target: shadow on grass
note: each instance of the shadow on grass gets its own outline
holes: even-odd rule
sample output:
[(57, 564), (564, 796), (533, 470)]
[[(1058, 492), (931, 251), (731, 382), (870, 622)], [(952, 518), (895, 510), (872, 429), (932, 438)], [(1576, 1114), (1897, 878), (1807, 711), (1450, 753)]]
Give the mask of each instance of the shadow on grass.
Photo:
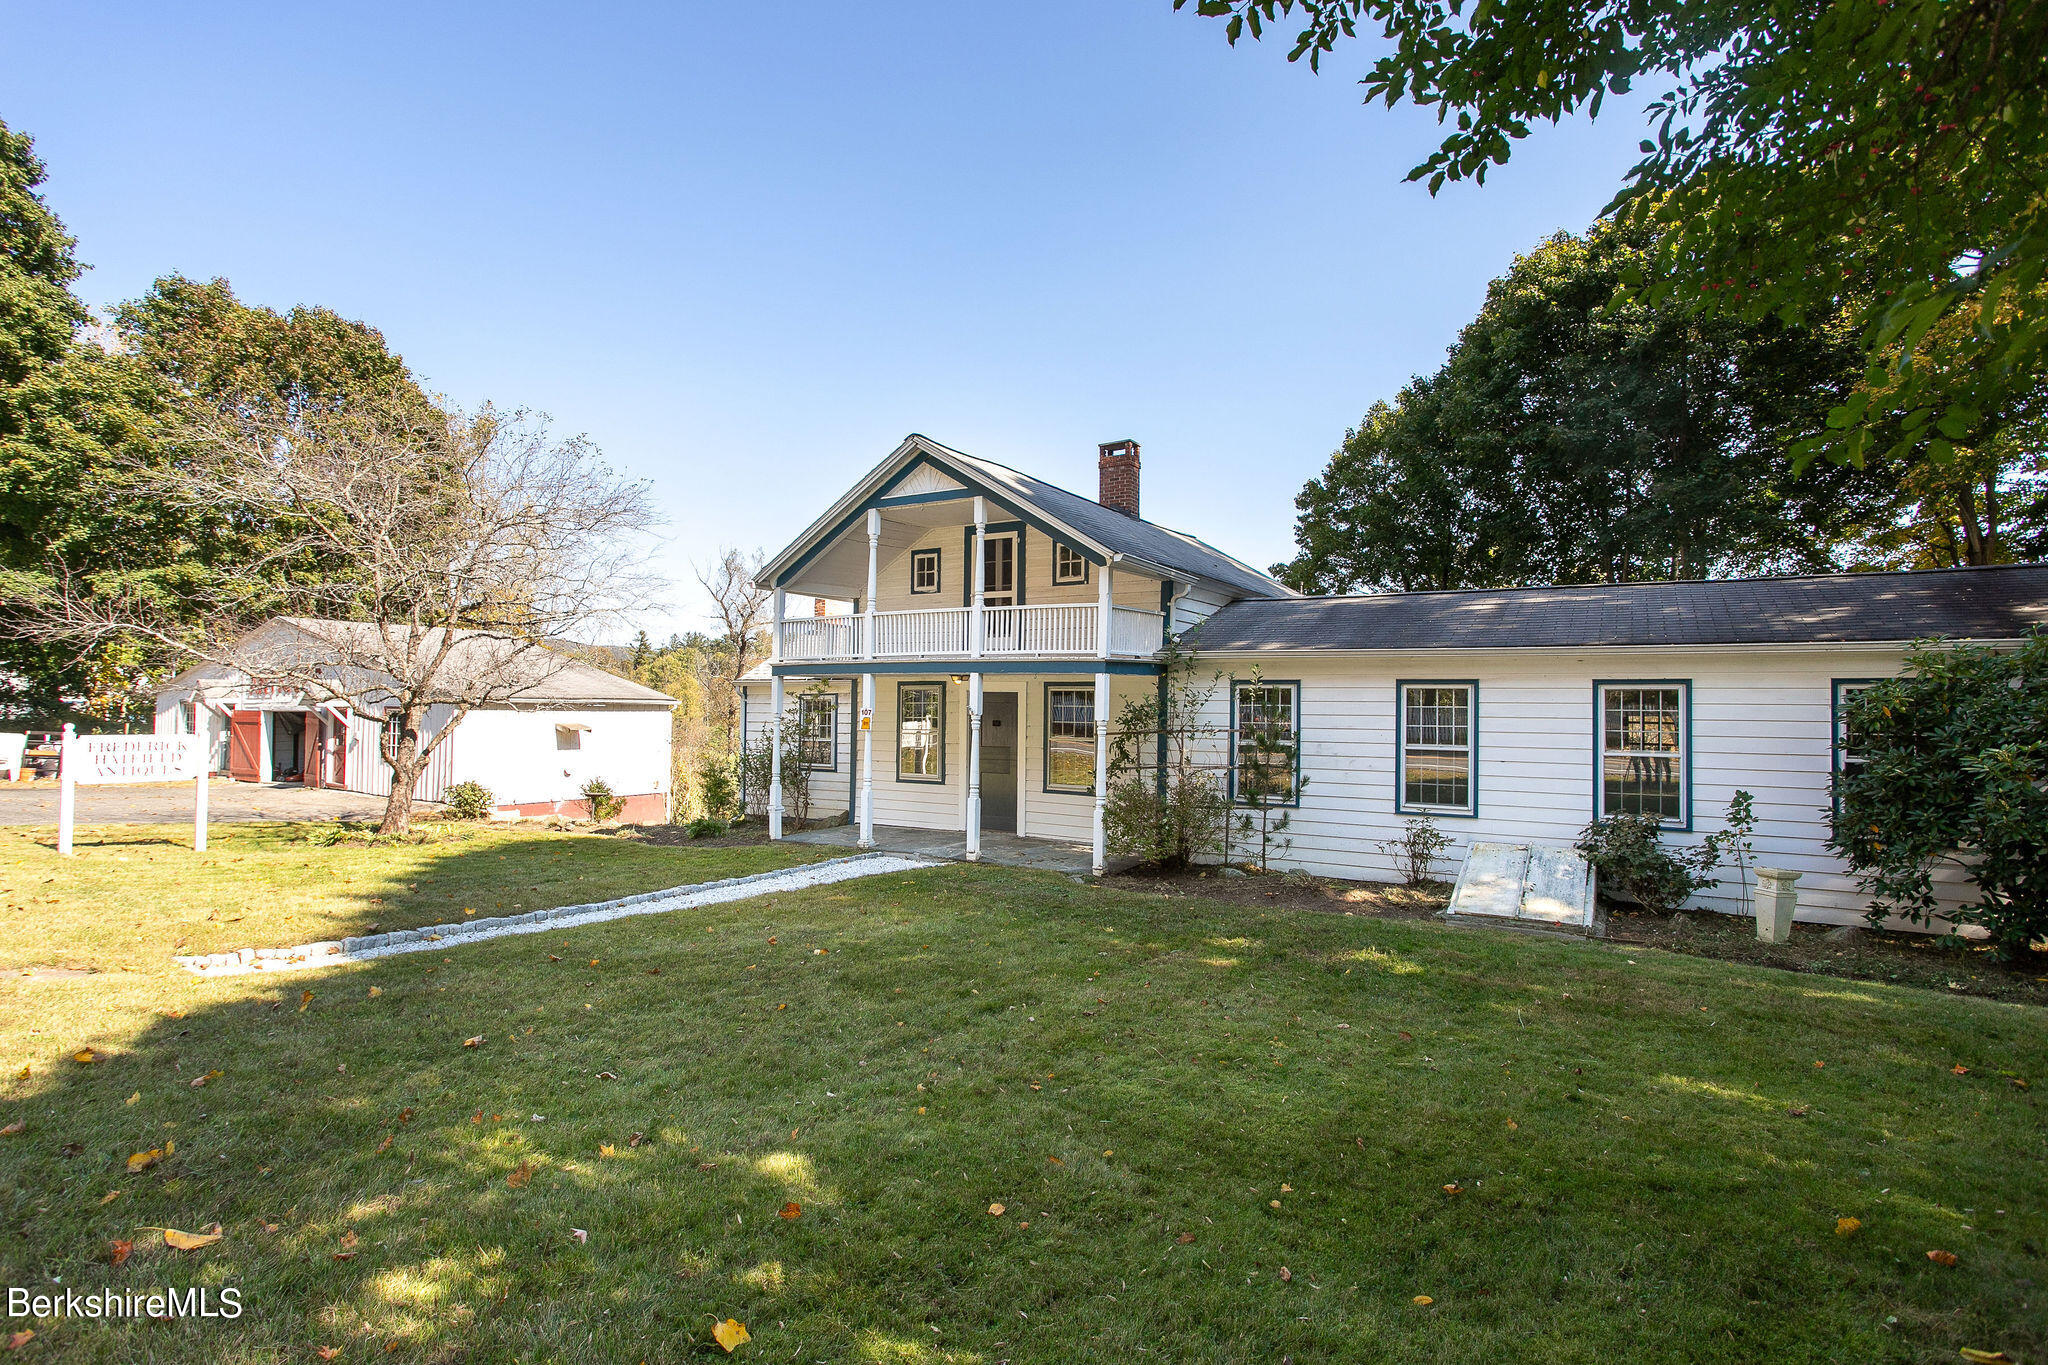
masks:
[[(1007, 869), (949, 867), (312, 974), (37, 986), (41, 1033), (5, 1112), (27, 1129), (0, 1144), (11, 1227), (1, 1255), (10, 1284), (240, 1286), (250, 1310), (236, 1323), (34, 1323), (50, 1359), (261, 1361), (341, 1347), (344, 1360), (701, 1359), (716, 1320), (747, 1321), (761, 1359), (981, 1361), (1359, 1359), (1362, 1342), (1391, 1359), (1889, 1360), (1985, 1346), (2029, 1359), (2044, 1343), (2037, 1266), (2048, 1201), (2035, 1099), (1997, 1075), (2048, 1061), (2035, 1013), (1879, 988), (1870, 1000), (1813, 1000), (1796, 977), (1609, 949), (1112, 893)], [(441, 850), (435, 873), (474, 886), (499, 874), (482, 844)], [(91, 1065), (67, 1060), (114, 988), (123, 1021)], [(219, 1225), (223, 1241), (191, 1254), (167, 1250), (157, 1229)], [(131, 1174), (127, 1157), (175, 1143), (175, 1151)]]

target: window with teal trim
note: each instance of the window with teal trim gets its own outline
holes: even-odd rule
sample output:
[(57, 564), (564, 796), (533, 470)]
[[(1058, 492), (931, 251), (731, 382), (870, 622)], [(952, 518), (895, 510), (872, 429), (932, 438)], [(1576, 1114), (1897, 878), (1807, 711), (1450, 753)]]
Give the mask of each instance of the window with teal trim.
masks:
[(815, 770), (835, 770), (837, 765), (837, 695), (825, 693), (798, 696), (797, 719), (799, 750), (806, 767)]
[(945, 689), (942, 684), (901, 684), (898, 693), (899, 725), (898, 780), (939, 782), (943, 780)]
[(1095, 773), (1095, 694), (1093, 686), (1082, 688), (1051, 687), (1047, 689), (1046, 788), (1053, 791), (1092, 793)]
[(1054, 550), (1054, 580), (1055, 584), (1086, 584), (1088, 577), (1088, 562), (1081, 552), (1064, 544), (1057, 544)]
[(1473, 802), (1473, 688), (1468, 685), (1425, 684), (1402, 687), (1402, 806), (1456, 813), (1471, 813)]
[(914, 594), (931, 594), (939, 592), (941, 587), (940, 550), (933, 548), (913, 551), (910, 558), (911, 570), (910, 592)]
[(1600, 815), (1640, 814), (1654, 816), (1661, 824), (1686, 824), (1686, 688), (1681, 684), (1605, 684), (1600, 690)]
[(1237, 683), (1233, 689), (1234, 797), (1240, 801), (1256, 801), (1271, 805), (1291, 804), (1296, 799), (1299, 762), (1297, 723), (1298, 687), (1292, 683)]

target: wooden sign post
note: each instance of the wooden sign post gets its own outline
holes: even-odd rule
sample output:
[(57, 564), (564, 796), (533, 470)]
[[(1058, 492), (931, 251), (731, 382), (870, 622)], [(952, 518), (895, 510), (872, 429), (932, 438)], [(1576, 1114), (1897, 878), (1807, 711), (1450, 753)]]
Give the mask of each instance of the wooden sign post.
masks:
[(207, 849), (208, 791), (203, 739), (195, 735), (77, 735), (72, 724), (63, 726), (60, 763), (58, 851), (61, 856), (72, 856), (77, 786), (195, 781), (194, 850), (202, 853)]

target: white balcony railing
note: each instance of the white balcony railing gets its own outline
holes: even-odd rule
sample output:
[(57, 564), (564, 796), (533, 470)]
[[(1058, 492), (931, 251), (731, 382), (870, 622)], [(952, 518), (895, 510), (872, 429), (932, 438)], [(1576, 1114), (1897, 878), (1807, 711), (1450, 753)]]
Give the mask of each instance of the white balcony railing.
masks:
[[(1099, 608), (1092, 604), (1046, 604), (983, 608), (982, 656), (1012, 659), (1035, 657), (1084, 658), (1101, 656)], [(973, 656), (972, 607), (877, 612), (874, 616), (874, 659), (966, 659)], [(869, 657), (865, 639), (867, 617), (859, 615), (793, 618), (783, 622), (780, 657), (785, 662), (858, 661)], [(1164, 617), (1160, 612), (1128, 607), (1111, 608), (1109, 651), (1110, 657), (1149, 657), (1163, 646)]]

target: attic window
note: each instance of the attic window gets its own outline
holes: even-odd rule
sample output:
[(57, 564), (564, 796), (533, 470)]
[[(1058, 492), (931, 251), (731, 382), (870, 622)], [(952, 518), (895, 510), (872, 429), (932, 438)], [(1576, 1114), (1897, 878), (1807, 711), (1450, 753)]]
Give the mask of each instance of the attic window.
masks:
[(581, 735), (590, 728), (584, 725), (573, 724), (559, 724), (555, 726), (556, 747), (558, 751), (581, 750)]
[(911, 572), (910, 592), (919, 595), (940, 592), (940, 551), (934, 548), (913, 551), (910, 558)]
[(1054, 548), (1054, 583), (1059, 584), (1085, 584), (1088, 580), (1088, 562), (1079, 550), (1061, 543)]

